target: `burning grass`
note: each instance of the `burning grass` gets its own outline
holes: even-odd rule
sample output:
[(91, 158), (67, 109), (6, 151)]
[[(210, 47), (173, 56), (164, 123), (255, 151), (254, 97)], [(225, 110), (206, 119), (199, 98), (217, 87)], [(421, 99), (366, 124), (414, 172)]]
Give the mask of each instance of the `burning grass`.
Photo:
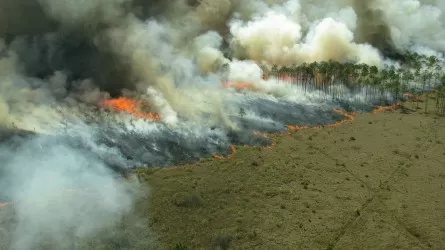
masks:
[(134, 115), (140, 118), (147, 119), (156, 120), (160, 120), (161, 118), (162, 117), (158, 114), (153, 112), (146, 112), (142, 110), (143, 104), (141, 100), (138, 100), (125, 97), (118, 97), (120, 98), (106, 100), (104, 101), (104, 105), (114, 109), (120, 111), (126, 112)]
[[(308, 190), (321, 193), (327, 192), (327, 188), (321, 189), (316, 187), (317, 180), (305, 180), (305, 172), (299, 172), (295, 170), (299, 167), (298, 163), (299, 158), (296, 154), (318, 155), (319, 153), (327, 155), (323, 150), (324, 146), (316, 145), (312, 142), (317, 140), (314, 134), (308, 137), (309, 143), (307, 148), (295, 148), (290, 151), (278, 152), (284, 148), (277, 149), (281, 140), (287, 140), (294, 138), (297, 133), (304, 129), (317, 128), (325, 128), (329, 130), (354, 120), (358, 113), (353, 112), (347, 112), (341, 109), (334, 109), (333, 112), (342, 115), (344, 119), (337, 122), (321, 126), (293, 125), (287, 125), (288, 130), (282, 133), (289, 135), (286, 139), (277, 134), (266, 133), (259, 131), (254, 131), (253, 133), (271, 141), (270, 145), (266, 147), (255, 147), (258, 151), (264, 153), (269, 150), (281, 155), (273, 159), (277, 162), (270, 163), (269, 157), (250, 153), (251, 158), (244, 158), (250, 147), (244, 145), (242, 150), (238, 150), (237, 146), (230, 144), (231, 153), (226, 157), (216, 154), (212, 157), (222, 159), (221, 161), (208, 161), (217, 166), (216, 172), (221, 170), (230, 172), (234, 165), (248, 171), (255, 172), (256, 168), (261, 169), (261, 176), (254, 176), (270, 185), (282, 182), (286, 187), (275, 187), (264, 192), (260, 189), (252, 188), (258, 192), (244, 196), (247, 190), (243, 185), (241, 179), (248, 179), (249, 175), (241, 172), (242, 178), (232, 183), (237, 177), (226, 175), (215, 182), (230, 180), (228, 184), (218, 184), (219, 187), (228, 185), (220, 190), (213, 190), (210, 198), (205, 193), (188, 191), (174, 194), (173, 203), (178, 208), (171, 213), (178, 213), (178, 210), (187, 209), (192, 212), (200, 209), (204, 210), (209, 206), (214, 206), (209, 200), (219, 195), (223, 196), (230, 195), (236, 199), (243, 197), (237, 204), (236, 208), (226, 211), (224, 206), (228, 205), (228, 201), (216, 201), (220, 207), (211, 207), (215, 210), (219, 209), (224, 210), (227, 214), (238, 213), (239, 217), (235, 218), (235, 223), (242, 224), (245, 220), (240, 212), (241, 207), (248, 206), (252, 198), (262, 202), (264, 199), (256, 199), (263, 195), (268, 199), (274, 199), (272, 206), (276, 206), (281, 210), (285, 211), (291, 207), (299, 207), (304, 206), (312, 214), (323, 214), (322, 209), (318, 208), (316, 204), (311, 204), (307, 201), (302, 204), (295, 202), (291, 206), (284, 201), (293, 195), (286, 188), (292, 185), (295, 174), (299, 174), (303, 190)], [(400, 82), (404, 73), (395, 76), (391, 69), (380, 72), (372, 70), (363, 65), (352, 65), (347, 73), (326, 72), (322, 71), (329, 69), (329, 64), (310, 64), (305, 68), (301, 67), (295, 68), (295, 72), (285, 73), (279, 72), (271, 76), (291, 84), (300, 84), (311, 89), (321, 89), (334, 97), (342, 97), (342, 93), (336, 92), (335, 88), (331, 88), (335, 83), (348, 84), (356, 80), (359, 88), (366, 86), (374, 80), (382, 80), (382, 86), (374, 86), (370, 93), (366, 92), (366, 95), (380, 95), (387, 90), (393, 93), (387, 101), (398, 100), (401, 92), (407, 90), (408, 85)], [(255, 247), (245, 241), (246, 237), (250, 241), (260, 241), (259, 235), (266, 237), (267, 233), (262, 233), (257, 231), (244, 228), (244, 231), (219, 232), (207, 237), (212, 239), (211, 246), (224, 248), (233, 243), (242, 242), (248, 247)], [(104, 101), (104, 105), (115, 110), (129, 113), (143, 119), (160, 120), (161, 116), (157, 113), (145, 111), (143, 101), (125, 97), (121, 97)], [(425, 94), (425, 114), (428, 110), (428, 99), (436, 99), (436, 113), (443, 116), (445, 99), (443, 89), (438, 89), (436, 95)], [(258, 91), (253, 83), (234, 81), (223, 82), (223, 87), (232, 87), (238, 89), (245, 89), (249, 91)], [(394, 109), (402, 103), (397, 102), (389, 106), (376, 106), (371, 113)], [(404, 96), (419, 107), (419, 103), (424, 100), (406, 91)], [(347, 167), (350, 163), (344, 163), (342, 158), (334, 160), (337, 173)], [(309, 172), (319, 169), (316, 161), (304, 162), (304, 167)], [(199, 222), (200, 228), (204, 228), (206, 224), (213, 224), (214, 217), (209, 217), (203, 223)], [(298, 218), (297, 224), (300, 229), (310, 227), (299, 220), (304, 219), (307, 215)], [(364, 145), (354, 145), (346, 149), (357, 152), (363, 149)], [(281, 229), (285, 228), (286, 222), (283, 220), (270, 227)], [(70, 191), (65, 190), (62, 195), (79, 195), (80, 200), (79, 190)], [(192, 189), (198, 189), (201, 179), (193, 179)], [(280, 179), (275, 179), (275, 183), (270, 183), (267, 177), (271, 175), (279, 175)], [(357, 177), (346, 170), (348, 176), (343, 179), (348, 182)], [(357, 136), (347, 136), (347, 141), (354, 144), (357, 140)], [(113, 248), (121, 248), (127, 245), (117, 241)], [(363, 209), (354, 207), (355, 214), (359, 217)], [(216, 220), (222, 223), (224, 215), (217, 213)], [(190, 243), (196, 245), (203, 244), (204, 240), (200, 238), (195, 242)], [(433, 86), (433, 80), (429, 79), (424, 86), (429, 87)], [(335, 82), (333, 77), (326, 77), (331, 74), (336, 75), (340, 82)], [(13, 202), (1, 202), (0, 207), (4, 207)], [(358, 180), (362, 189), (366, 186), (363, 180)], [(155, 216), (155, 220), (160, 221), (167, 219)], [(144, 178), (151, 180), (150, 174), (144, 174)], [(337, 185), (340, 177), (336, 176), (337, 183), (331, 182), (330, 184)], [(309, 222), (322, 219), (313, 217)], [(296, 172), (289, 172), (286, 168), (292, 168)], [(339, 200), (348, 200), (348, 197), (340, 197)], [(388, 187), (387, 183), (381, 182), (382, 186)], [(278, 247), (277, 245), (270, 245), (270, 249)], [(200, 167), (203, 161), (194, 165)], [(229, 164), (225, 159), (233, 159)], [(187, 228), (182, 225), (182, 233)], [(253, 186), (256, 180), (248, 184)], [(271, 219), (267, 224), (274, 224)], [(170, 168), (180, 172), (178, 168)], [(161, 199), (160, 205), (165, 206)], [(237, 151), (241, 153), (234, 157)], [(177, 237), (169, 235), (170, 239)], [(282, 199), (275, 199), (281, 195)], [(350, 206), (357, 206), (351, 202)], [(262, 227), (255, 223), (255, 227)], [(268, 162), (268, 167), (263, 166)], [(280, 173), (277, 169), (287, 174)], [(210, 165), (206, 165), (207, 171)], [(185, 174), (194, 172), (191, 170)], [(361, 203), (361, 197), (357, 203)], [(208, 177), (204, 172), (203, 176)], [(346, 140), (342, 138), (342, 143)], [(163, 213), (158, 210), (158, 214)], [(338, 231), (338, 228), (332, 231)], [(268, 229), (271, 233), (273, 230)], [(416, 159), (420, 158), (416, 155)], [(286, 167), (279, 166), (280, 164)]]
[[(354, 122), (342, 122), (342, 126), (308, 127), (291, 130), (284, 135), (267, 135), (277, 143), (273, 148), (238, 147), (235, 158), (216, 160), (205, 160), (189, 165), (165, 169), (149, 170), (139, 169), (140, 173), (154, 188), (150, 214), (154, 219), (154, 227), (159, 230), (162, 241), (171, 246), (180, 245), (189, 249), (204, 249), (216, 247), (219, 238), (230, 239), (221, 241), (237, 249), (250, 249), (260, 246), (265, 249), (284, 249), (305, 248), (309, 249), (346, 248), (352, 244), (357, 248), (414, 248), (429, 244), (436, 248), (443, 248), (445, 244), (440, 233), (435, 231), (443, 215), (443, 196), (436, 192), (426, 192), (431, 188), (440, 188), (442, 164), (443, 151), (439, 150), (442, 144), (436, 144), (433, 140), (443, 140), (443, 118), (421, 114), (423, 109), (415, 110), (408, 115), (396, 111), (405, 104), (400, 102), (400, 106), (377, 107), (373, 113), (356, 114), (345, 120), (354, 118)], [(202, 201), (200, 206), (175, 206), (176, 194), (193, 194), (200, 193)], [(428, 163), (422, 160), (424, 156), (417, 157), (419, 149), (428, 148)], [(432, 212), (431, 205), (439, 209)], [(435, 219), (421, 219), (430, 216)]]
[[(352, 122), (355, 118), (358, 113), (354, 112), (350, 113), (344, 111), (340, 109), (334, 109), (333, 111), (341, 115), (345, 118), (337, 122), (331, 123), (324, 125), (310, 126), (306, 125), (302, 126), (296, 125), (287, 125), (288, 131), (280, 133), (273, 133), (276, 135), (292, 135), (291, 132), (295, 132), (303, 129), (316, 128), (323, 128), (334, 127), (339, 126), (345, 123)], [(272, 137), (270, 133), (265, 133), (258, 131), (254, 131), (253, 133), (271, 141), (270, 145), (262, 147), (254, 146), (249, 146), (255, 148), (271, 148), (277, 145), (276, 136)], [(385, 111), (390, 110), (394, 110), (400, 106), (402, 102), (397, 102), (393, 104), (388, 106), (378, 106), (380, 105), (375, 106), (372, 112), (374, 114)], [(217, 154), (213, 154), (212, 157), (216, 159), (232, 159), (237, 151), (237, 146), (231, 144), (230, 146), (231, 152), (226, 156)], [(248, 145), (243, 145), (243, 147), (249, 147)]]

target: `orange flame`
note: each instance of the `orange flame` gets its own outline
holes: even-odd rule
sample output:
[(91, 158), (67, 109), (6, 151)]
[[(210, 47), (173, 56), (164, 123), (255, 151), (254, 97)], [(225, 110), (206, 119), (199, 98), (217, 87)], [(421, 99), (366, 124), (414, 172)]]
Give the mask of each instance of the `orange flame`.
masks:
[[(297, 125), (287, 125), (288, 131), (298, 131), (304, 129), (312, 128), (316, 128), (335, 127), (354, 120), (357, 114), (356, 112), (350, 113), (344, 111), (340, 109), (333, 109), (333, 111), (341, 115), (346, 118), (337, 122), (319, 126), (313, 126), (305, 125), (301, 126)], [(377, 106), (373, 109), (372, 114), (386, 110), (392, 110), (396, 108), (400, 103), (398, 102), (394, 104), (389, 106)], [(267, 139), (271, 139), (272, 143), (264, 148), (272, 148), (276, 145), (276, 141), (267, 134), (259, 131), (252, 132), (257, 135), (261, 136)], [(225, 157), (221, 155), (214, 154), (212, 157), (218, 159), (232, 159), (234, 154), (236, 151), (236, 146), (230, 145), (232, 149), (232, 153)], [(292, 134), (289, 132), (283, 132), (279, 134)], [(254, 145), (250, 147), (255, 147)]]
[[(232, 144), (230, 144), (231, 152), (227, 157), (229, 159), (231, 159), (236, 152), (237, 150), (236, 151), (236, 146)], [(211, 156), (216, 159), (225, 159), (226, 157), (222, 155), (214, 154)]]
[(113, 108), (117, 110), (124, 111), (132, 114), (138, 117), (146, 119), (159, 120), (161, 118), (159, 114), (151, 112), (145, 112), (140, 110), (139, 107), (140, 106), (142, 102), (140, 100), (136, 100), (124, 97), (119, 97), (119, 98), (107, 100), (104, 101), (104, 104)]
[(265, 133), (258, 131), (253, 131), (254, 134), (262, 137), (266, 139), (269, 139), (271, 142), (271, 144), (267, 146), (262, 147), (265, 148), (274, 148), (272, 147), (276, 146), (276, 141), (274, 139), (270, 138), (270, 136), (266, 133)]
[[(245, 89), (252, 91), (258, 90), (254, 83), (250, 82), (240, 81), (232, 81), (228, 80), (230, 81), (223, 81), (221, 85), (225, 88), (230, 88), (230, 87), (234, 88), (238, 90)], [(284, 74), (284, 73), (278, 75), (277, 79), (283, 81), (290, 83), (291, 83), (296, 80), (296, 78), (290, 74)], [(268, 80), (270, 76), (264, 75), (263, 75), (262, 79), (264, 80)]]
[(223, 81), (222, 84), (222, 86), (226, 88), (230, 88), (230, 87), (234, 88), (238, 90), (242, 89), (246, 89), (252, 91), (256, 90), (256, 88), (254, 84), (250, 82), (236, 81)]
[(345, 117), (346, 119), (336, 122), (325, 125), (319, 126), (309, 126), (307, 125), (303, 126), (293, 125), (289, 125), (287, 126), (289, 130), (297, 131), (302, 129), (311, 128), (316, 128), (333, 127), (338, 126), (344, 123), (353, 121), (357, 113), (348, 113), (342, 110), (338, 109), (333, 109), (334, 112), (339, 114)]
[(398, 107), (401, 103), (400, 101), (397, 102), (392, 105), (388, 106), (377, 106), (373, 109), (372, 113), (375, 114), (378, 112), (384, 111), (387, 110), (393, 110)]
[(284, 73), (280, 73), (277, 78), (282, 81), (290, 82), (294, 82), (292, 81), (296, 80), (295, 76), (291, 75), (293, 74)]
[[(297, 131), (306, 128), (316, 128), (331, 127), (340, 125), (344, 123), (353, 121), (357, 113), (348, 113), (343, 110), (335, 109), (333, 111), (343, 115), (346, 119), (335, 123), (322, 126), (307, 126), (287, 125), (288, 129), (286, 132), (276, 133), (277, 134), (292, 135), (292, 131)], [(390, 106), (377, 106), (374, 108), (372, 113), (376, 114), (375, 113), (386, 110), (392, 110), (396, 108), (400, 103), (400, 101)], [(229, 145), (232, 149), (232, 153), (225, 157), (221, 155), (214, 154), (212, 158), (221, 159), (232, 159), (236, 151), (236, 145)], [(264, 138), (271, 139), (272, 143), (271, 145), (264, 147), (260, 148), (273, 148), (276, 144), (276, 139), (269, 137), (270, 134), (254, 131), (255, 134), (263, 136)], [(195, 167), (199, 165), (195, 164), (193, 165), (183, 165), (175, 167), (169, 168), (169, 170), (176, 170), (184, 168)], [(257, 146), (249, 146), (247, 147), (258, 148)]]

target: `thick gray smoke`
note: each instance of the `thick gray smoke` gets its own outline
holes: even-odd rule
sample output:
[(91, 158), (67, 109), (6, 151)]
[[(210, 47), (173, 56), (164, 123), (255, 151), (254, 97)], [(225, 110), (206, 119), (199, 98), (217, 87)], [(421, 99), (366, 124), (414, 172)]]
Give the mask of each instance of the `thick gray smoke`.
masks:
[[(110, 157), (116, 161), (120, 161), (118, 152), (105, 146), (94, 143), (91, 138), (94, 134), (88, 127), (79, 124), (74, 131), (66, 131), (71, 135), (64, 137), (58, 137), (43, 135), (28, 138), (24, 135), (14, 137), (1, 145), (0, 150), (0, 159), (3, 163), (0, 167), (0, 197), (2, 201), (8, 200), (12, 203), (0, 209), (0, 249), (84, 249), (87, 244), (110, 247), (109, 241), (113, 239), (120, 244), (120, 248), (134, 248), (138, 246), (148, 249), (154, 248), (154, 238), (147, 228), (134, 225), (130, 225), (119, 231), (122, 217), (134, 212), (134, 201), (145, 193), (145, 188), (141, 189), (138, 183), (125, 181), (118, 177), (99, 156)], [(124, 236), (130, 239), (115, 238)], [(116, 232), (121, 235), (113, 236)]]
[(0, 220), (7, 221), (6, 215), (16, 220), (15, 225), (2, 224), (5, 235), (0, 236), (4, 249), (32, 249), (36, 247), (52, 249), (73, 244), (80, 238), (87, 238), (105, 228), (114, 226), (124, 213), (131, 212), (134, 195), (126, 184), (121, 181), (116, 180), (108, 168), (98, 160), (88, 156), (81, 152), (62, 143), (51, 142), (48, 138), (36, 138), (25, 143), (17, 148), (7, 148), (3, 146), (0, 151), (3, 162), (1, 169), (1, 184), (2, 194), (16, 203), (9, 205), (15, 209), (13, 214), (2, 213)]
[[(38, 91), (53, 92), (53, 87), (43, 83), (58, 71), (67, 81), (58, 85), (59, 99), (79, 99), (82, 91), (97, 93), (89, 96), (88, 101), (97, 102), (106, 95), (119, 96), (125, 88), (145, 96), (149, 88), (153, 108), (162, 115), (167, 123), (172, 124), (178, 122), (178, 114), (198, 121), (204, 116), (210, 116), (212, 122), (235, 128), (223, 111), (223, 101), (218, 86), (222, 65), (242, 60), (251, 60), (264, 66), (297, 64), (323, 60), (351, 61), (384, 67), (385, 55), (396, 56), (406, 50), (430, 53), (442, 51), (445, 37), (442, 11), (444, 7), (440, 1), (421, 1), (407, 0), (387, 1), (379, 0), (367, 1), (345, 0), (330, 1), (284, 0), (269, 1), (253, 0), (240, 1), (220, 0), (192, 1), (140, 1), (122, 0), (104, 1), (98, 0), (80, 4), (69, 1), (40, 0), (36, 1), (5, 1), (0, 3), (5, 11), (1, 17), (5, 26), (0, 29), (6, 45), (4, 50), (10, 60), (16, 60), (9, 67), (21, 76), (36, 77), (41, 82), (42, 91), (32, 83), (20, 88), (32, 92)], [(3, 110), (20, 109), (17, 102), (12, 108), (3, 101)], [(7, 92), (17, 92), (14, 84), (10, 85)], [(20, 97), (27, 104), (29, 99)], [(21, 117), (23, 113), (17, 111), (17, 116)], [(9, 117), (8, 122), (17, 118)], [(73, 95), (73, 88), (78, 91)]]
[[(366, 1), (348, 0), (326, 1), (288, 0), (265, 1), (257, 0), (236, 1), (224, 0), (189, 1), (140, 1), (122, 0), (104, 1), (98, 0), (80, 4), (69, 1), (36, 0), (32, 1), (4, 1), (0, 3), (5, 11), (1, 17), (5, 26), (0, 28), (0, 36), (4, 37), (9, 52), (16, 54), (20, 74), (48, 79), (57, 70), (66, 75), (65, 92), (69, 92), (81, 81), (88, 80), (98, 89), (114, 96), (121, 95), (124, 87), (145, 96), (148, 87), (158, 94), (156, 99), (164, 99), (158, 110), (171, 123), (177, 120), (177, 113), (196, 119), (209, 112), (216, 122), (234, 127), (221, 112), (221, 94), (213, 88), (212, 93), (206, 92), (206, 97), (196, 97), (203, 94), (196, 90), (196, 86), (210, 88), (218, 84), (219, 70), (223, 64), (231, 63), (231, 59), (246, 59), (269, 67), (274, 64), (283, 65), (324, 60), (352, 61), (383, 67), (386, 55), (395, 56), (406, 50), (427, 51), (442, 51), (445, 37), (442, 11), (444, 7), (440, 1), (418, 1), (408, 0), (386, 1), (380, 0)], [(199, 98), (204, 104), (193, 100)], [(24, 38), (17, 35), (29, 35)]]
[[(445, 3), (439, 0), (337, 0), (333, 1), (313, 0), (161, 0), (155, 1), (133, 0), (95, 0), (78, 2), (69, 0), (0, 0), (0, 126), (10, 129), (31, 131), (41, 134), (35, 139), (21, 139), (16, 144), (10, 140), (0, 148), (3, 194), (17, 201), (14, 206), (17, 222), (8, 244), (17, 250), (38, 247), (48, 237), (62, 241), (69, 237), (86, 237), (112, 225), (132, 208), (135, 197), (128, 187), (115, 179), (109, 167), (122, 169), (143, 163), (158, 165), (173, 164), (176, 156), (189, 160), (220, 150), (232, 142), (263, 143), (262, 139), (250, 137), (238, 131), (247, 130), (276, 131), (295, 121), (318, 124), (339, 118), (331, 112), (333, 104), (320, 90), (308, 91), (273, 79), (265, 80), (261, 76), (274, 65), (280, 66), (330, 60), (368, 64), (383, 68), (387, 64), (396, 65), (400, 55), (408, 51), (440, 56), (445, 50)], [(117, 96), (127, 96), (141, 100), (162, 118), (160, 122), (154, 122), (119, 114), (109, 114), (103, 110), (103, 101)], [(251, 82), (256, 92), (240, 93), (221, 87), (222, 80)], [(347, 99), (365, 103), (365, 89), (353, 93), (343, 86), (333, 86), (334, 91), (347, 93)], [(89, 189), (77, 195), (58, 194), (61, 190), (70, 188), (77, 190)]]
[(384, 14), (382, 10), (378, 8), (377, 1), (366, 1), (354, 0), (352, 6), (357, 15), (357, 27), (356, 38), (358, 42), (367, 42), (385, 52), (392, 52), (389, 50), (394, 50), (394, 44), (392, 40), (390, 28), (386, 22)]

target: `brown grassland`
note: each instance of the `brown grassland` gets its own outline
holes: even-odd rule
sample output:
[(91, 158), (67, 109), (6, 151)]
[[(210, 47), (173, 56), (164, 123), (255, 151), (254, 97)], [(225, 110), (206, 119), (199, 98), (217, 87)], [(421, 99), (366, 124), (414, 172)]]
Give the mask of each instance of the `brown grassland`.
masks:
[(197, 163), (170, 168), (142, 169), (138, 170), (140, 176), (147, 181), (151, 189), (151, 197), (148, 205), (139, 206), (151, 219), (151, 223), (164, 249), (422, 249), (426, 248), (445, 249), (445, 118), (435, 115), (433, 111), (426, 115), (421, 104), (417, 110), (415, 104), (405, 103), (406, 108), (373, 113), (358, 114), (353, 121), (335, 127), (302, 129), (286, 135), (272, 135), (277, 144), (270, 148), (238, 147), (232, 159), (204, 159)]

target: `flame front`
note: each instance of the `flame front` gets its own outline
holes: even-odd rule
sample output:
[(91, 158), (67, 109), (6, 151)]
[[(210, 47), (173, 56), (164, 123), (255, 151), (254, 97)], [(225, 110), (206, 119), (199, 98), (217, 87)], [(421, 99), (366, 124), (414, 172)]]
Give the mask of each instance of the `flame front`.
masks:
[(140, 107), (142, 103), (140, 100), (137, 100), (124, 97), (119, 97), (119, 98), (107, 100), (104, 103), (104, 104), (113, 108), (117, 110), (124, 111), (132, 114), (138, 117), (146, 119), (159, 120), (161, 118), (159, 114), (151, 112), (145, 112), (140, 110)]
[(237, 90), (246, 89), (251, 91), (255, 91), (256, 89), (255, 85), (253, 83), (240, 81), (224, 81), (223, 80), (222, 85), (225, 88), (229, 88), (231, 87)]
[[(221, 84), (224, 88), (235, 88), (233, 89), (239, 90), (246, 89), (251, 91), (255, 91), (258, 89), (257, 88), (254, 83), (245, 81), (225, 80), (227, 81), (222, 81)], [(278, 75), (276, 79), (285, 83), (294, 84), (296, 83), (297, 79), (296, 77), (290, 74), (282, 73)], [(271, 76), (267, 75), (263, 75), (262, 78), (264, 80), (269, 80)]]

